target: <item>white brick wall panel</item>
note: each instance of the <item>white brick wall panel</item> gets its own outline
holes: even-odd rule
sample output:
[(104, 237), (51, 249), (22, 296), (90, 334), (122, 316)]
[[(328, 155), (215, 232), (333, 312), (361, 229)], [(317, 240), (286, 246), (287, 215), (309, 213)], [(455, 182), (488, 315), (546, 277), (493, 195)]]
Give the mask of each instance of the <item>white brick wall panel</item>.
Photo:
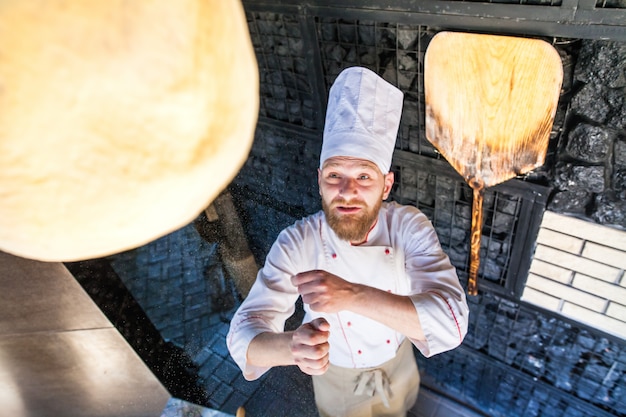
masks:
[(574, 288), (590, 293), (594, 294), (605, 299), (626, 304), (626, 288), (600, 280), (582, 274), (576, 273), (574, 277), (572, 284)]
[(543, 216), (542, 227), (557, 231), (590, 241), (598, 243), (603, 243), (610, 242), (612, 247), (626, 252), (626, 232), (615, 229), (605, 226), (598, 225), (594, 223), (546, 211)]
[(591, 310), (598, 312), (604, 312), (606, 305), (606, 300), (602, 298), (554, 281), (530, 274), (526, 285), (531, 288), (576, 304), (582, 305)]
[(560, 303), (560, 299), (541, 292), (529, 287), (526, 287), (522, 296), (522, 300), (542, 307), (554, 311), (558, 311)]
[(566, 268), (561, 267), (542, 261), (538, 259), (534, 259), (531, 264), (530, 271), (531, 273), (557, 281), (566, 284), (570, 284), (572, 279), (573, 273), (572, 271)]
[(578, 305), (568, 303), (564, 303), (562, 313), (571, 318), (588, 324), (599, 329), (626, 339), (626, 323), (612, 318), (599, 313), (594, 312)]
[(577, 255), (581, 253), (585, 240), (577, 238), (545, 228), (541, 228), (538, 234), (537, 242), (541, 244)]
[[(617, 302), (610, 302), (606, 314), (613, 318), (621, 321), (626, 322), (626, 305), (615, 303)], [(626, 300), (622, 300), (622, 303), (626, 303)]]
[(521, 300), (561, 313), (573, 319), (590, 325), (604, 331), (626, 339), (626, 248), (626, 232), (574, 218), (545, 211), (537, 242), (537, 247), (531, 266), (526, 287)]
[[(583, 257), (607, 264), (621, 269), (626, 271), (626, 252), (591, 242), (587, 242), (584, 247), (582, 254)], [(608, 241), (606, 242), (610, 244), (612, 242)]]
[(538, 245), (535, 254), (535, 258), (590, 276), (601, 279), (608, 282), (615, 282), (620, 275), (620, 269), (608, 266), (602, 263), (574, 255), (548, 247), (542, 245)]

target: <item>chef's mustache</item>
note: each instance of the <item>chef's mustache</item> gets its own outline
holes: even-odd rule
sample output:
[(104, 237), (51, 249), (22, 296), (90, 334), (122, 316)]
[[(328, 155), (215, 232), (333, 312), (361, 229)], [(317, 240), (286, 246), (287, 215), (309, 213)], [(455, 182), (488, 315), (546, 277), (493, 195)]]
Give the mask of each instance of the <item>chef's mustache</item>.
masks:
[(355, 207), (364, 208), (367, 206), (365, 202), (357, 199), (347, 200), (343, 198), (339, 197), (331, 201), (331, 207), (344, 206)]

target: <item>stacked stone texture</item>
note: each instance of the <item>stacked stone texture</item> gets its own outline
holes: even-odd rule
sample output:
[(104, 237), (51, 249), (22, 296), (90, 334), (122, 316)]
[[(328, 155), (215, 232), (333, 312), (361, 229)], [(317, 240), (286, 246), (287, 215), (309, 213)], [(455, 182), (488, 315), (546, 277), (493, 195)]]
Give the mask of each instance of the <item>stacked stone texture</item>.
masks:
[[(623, 345), (593, 334), (576, 326), (521, 305), (495, 296), (486, 295), (471, 303), (470, 330), (463, 344), (464, 348), (483, 353), (515, 370), (512, 374), (503, 367), (493, 367), (479, 356), (470, 355), (463, 349), (446, 353), (426, 360), (418, 355), (421, 369), (428, 374), (437, 376), (438, 382), (453, 393), (457, 392), (476, 406), (487, 410), (494, 416), (529, 415), (542, 415), (552, 411), (564, 416), (595, 416), (598, 411), (585, 406), (587, 402), (622, 415), (626, 412), (626, 349)], [(567, 395), (558, 395), (550, 386), (572, 396), (576, 401), (568, 400)], [(520, 378), (515, 372), (527, 374), (531, 378)], [(486, 392), (484, 386), (489, 382), (494, 383)], [(491, 401), (494, 392), (498, 401)], [(541, 380), (541, 385), (532, 382)]]
[(566, 124), (552, 181), (556, 191), (549, 206), (550, 210), (579, 216), (598, 223), (626, 229), (626, 43), (584, 40), (581, 45), (573, 76), (573, 94), (570, 104)]

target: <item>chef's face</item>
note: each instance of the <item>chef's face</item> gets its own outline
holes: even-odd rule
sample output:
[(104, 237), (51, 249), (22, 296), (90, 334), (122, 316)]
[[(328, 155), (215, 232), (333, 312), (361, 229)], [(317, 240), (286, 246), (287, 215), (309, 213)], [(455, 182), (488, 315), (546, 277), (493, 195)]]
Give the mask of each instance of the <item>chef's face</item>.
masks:
[(324, 211), (327, 220), (330, 226), (340, 238), (355, 243), (363, 242), (376, 221), (382, 201), (388, 197), (394, 180), (393, 173), (382, 174), (377, 165), (367, 160), (345, 157), (334, 157), (326, 160), (318, 174), (318, 183)]

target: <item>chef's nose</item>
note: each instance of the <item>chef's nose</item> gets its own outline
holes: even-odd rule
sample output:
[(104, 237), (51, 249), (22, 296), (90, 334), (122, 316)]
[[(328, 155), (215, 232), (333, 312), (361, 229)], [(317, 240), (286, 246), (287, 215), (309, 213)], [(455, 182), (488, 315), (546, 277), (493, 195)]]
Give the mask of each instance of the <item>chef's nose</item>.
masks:
[(342, 195), (350, 195), (357, 194), (357, 183), (355, 179), (351, 178), (346, 178), (341, 182), (340, 193)]

